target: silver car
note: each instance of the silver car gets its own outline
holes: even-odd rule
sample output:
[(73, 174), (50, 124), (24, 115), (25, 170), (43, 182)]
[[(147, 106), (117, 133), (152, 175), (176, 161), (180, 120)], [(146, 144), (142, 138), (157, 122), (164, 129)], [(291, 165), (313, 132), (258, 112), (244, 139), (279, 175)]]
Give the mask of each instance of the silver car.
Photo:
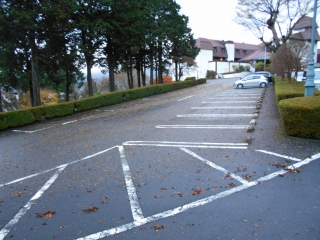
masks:
[(235, 81), (233, 85), (235, 87), (233, 88), (238, 88), (240, 89), (246, 87), (244, 88), (257, 87), (267, 87), (268, 83), (268, 80), (264, 75), (252, 74), (245, 77)]

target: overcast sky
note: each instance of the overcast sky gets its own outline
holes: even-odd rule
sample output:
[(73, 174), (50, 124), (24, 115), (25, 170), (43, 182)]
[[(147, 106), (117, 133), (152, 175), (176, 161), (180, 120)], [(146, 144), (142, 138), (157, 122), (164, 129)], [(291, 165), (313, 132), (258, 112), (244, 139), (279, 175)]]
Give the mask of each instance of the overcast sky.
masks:
[(236, 10), (237, 0), (175, 0), (181, 7), (180, 13), (185, 15), (189, 17), (189, 26), (194, 34), (195, 39), (201, 37), (210, 39), (221, 40), (231, 40), (237, 42), (242, 42), (254, 44), (258, 44), (261, 42), (249, 31), (244, 29), (244, 28), (233, 21), (236, 15), (235, 8)]

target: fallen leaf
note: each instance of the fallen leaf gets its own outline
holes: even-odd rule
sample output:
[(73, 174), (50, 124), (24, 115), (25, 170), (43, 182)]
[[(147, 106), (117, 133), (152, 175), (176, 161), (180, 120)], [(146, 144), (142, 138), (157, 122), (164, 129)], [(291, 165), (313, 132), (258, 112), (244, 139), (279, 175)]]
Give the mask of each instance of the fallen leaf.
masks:
[(161, 226), (157, 225), (153, 227), (149, 227), (151, 228), (155, 228), (153, 229), (157, 232), (162, 228), (166, 229), (167, 227), (167, 225), (163, 225)]
[(224, 177), (223, 179), (226, 179), (231, 176), (231, 173), (229, 171)]
[(95, 212), (99, 209), (98, 208), (94, 206), (92, 207), (87, 209), (83, 209), (82, 211), (87, 213), (91, 212)]
[(57, 212), (50, 210), (47, 211), (42, 213), (36, 213), (36, 217), (41, 217), (50, 218)]
[(232, 182), (230, 183), (225, 187), (228, 188), (235, 187), (236, 185)]
[(198, 189), (196, 190), (190, 194), (195, 195), (201, 194), (201, 189)]

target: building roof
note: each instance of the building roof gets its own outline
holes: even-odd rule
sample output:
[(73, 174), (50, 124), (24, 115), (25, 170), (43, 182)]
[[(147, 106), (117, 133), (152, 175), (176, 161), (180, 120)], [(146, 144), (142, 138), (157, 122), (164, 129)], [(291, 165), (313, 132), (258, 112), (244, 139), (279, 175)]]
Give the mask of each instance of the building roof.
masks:
[[(264, 45), (262, 44), (257, 45), (253, 44), (242, 43), (234, 42), (230, 40), (226, 41), (222, 40), (215, 40), (203, 38), (198, 38), (195, 45), (201, 49), (208, 50), (212, 50), (213, 52), (213, 57), (220, 58), (226, 58), (228, 57), (226, 49), (226, 44), (234, 44), (235, 57), (236, 59), (240, 59), (245, 57), (251, 54), (256, 51), (264, 49)], [(238, 52), (236, 51), (239, 50)]]
[[(306, 41), (307, 40), (311, 40), (312, 36), (312, 29), (310, 28), (306, 28), (303, 32), (299, 32), (291, 35), (290, 39), (302, 40)], [(320, 37), (318, 31), (316, 31), (315, 35), (315, 39), (316, 41), (320, 41)]]
[(270, 59), (271, 52), (267, 52), (259, 50), (257, 51), (256, 51), (245, 57), (238, 61), (246, 61), (259, 60)]
[[(313, 18), (306, 16), (305, 16), (301, 18), (297, 23), (293, 29), (293, 30), (297, 30), (305, 28), (310, 28), (312, 27), (313, 19)], [(318, 26), (316, 23), (316, 28), (318, 28)]]

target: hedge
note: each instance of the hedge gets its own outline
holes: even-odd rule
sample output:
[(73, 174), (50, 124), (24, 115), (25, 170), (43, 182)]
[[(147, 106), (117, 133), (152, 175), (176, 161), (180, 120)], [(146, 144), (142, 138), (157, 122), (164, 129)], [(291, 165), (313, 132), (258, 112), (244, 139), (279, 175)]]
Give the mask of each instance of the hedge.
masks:
[(320, 91), (317, 89), (315, 89), (315, 96), (309, 97), (304, 97), (305, 87), (304, 88), (305, 82), (297, 82), (289, 84), (287, 80), (283, 82), (280, 77), (276, 77), (274, 82), (275, 84), (275, 96), (284, 132), (288, 135), (297, 137), (315, 139), (320, 139)]
[(278, 105), (281, 117), (281, 122), (284, 130), (287, 135), (299, 137), (303, 138), (316, 139), (320, 139), (320, 95), (315, 97), (298, 97), (284, 100), (280, 101)]
[(35, 122), (62, 116), (71, 115), (75, 112), (79, 112), (95, 108), (112, 105), (126, 101), (129, 101), (153, 95), (189, 87), (199, 84), (206, 83), (206, 78), (193, 81), (185, 81), (162, 84), (151, 85), (135, 89), (113, 92), (79, 100), (52, 105), (35, 107), (27, 109), (4, 112), (0, 113), (0, 130), (6, 129), (12, 127), (16, 127), (26, 125)]

